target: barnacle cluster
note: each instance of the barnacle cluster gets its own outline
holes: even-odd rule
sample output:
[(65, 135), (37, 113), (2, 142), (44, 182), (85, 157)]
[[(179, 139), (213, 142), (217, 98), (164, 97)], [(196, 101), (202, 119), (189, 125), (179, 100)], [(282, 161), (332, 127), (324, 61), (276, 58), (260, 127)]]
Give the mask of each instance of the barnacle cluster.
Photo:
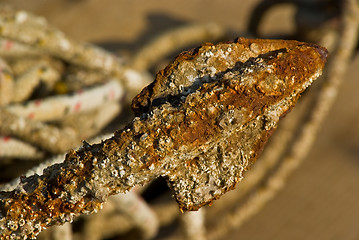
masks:
[[(94, 211), (101, 207), (109, 195), (129, 190), (136, 185), (141, 185), (158, 176), (166, 176), (182, 210), (195, 210), (219, 197), (228, 190), (233, 189), (242, 178), (242, 173), (258, 156), (280, 117), (294, 105), (300, 94), (322, 72), (327, 54), (325, 49), (317, 46), (294, 41), (262, 40), (250, 40), (240, 38), (231, 43), (208, 44), (180, 55), (165, 69), (158, 74), (156, 80), (135, 98), (132, 104), (138, 116), (122, 130), (117, 131), (112, 138), (106, 140), (99, 144), (90, 145), (86, 143), (80, 150), (68, 152), (64, 162), (45, 169), (42, 176), (36, 175), (23, 179), (15, 190), (2, 193), (1, 206), (3, 235), (35, 236), (42, 228), (72, 220), (73, 216)], [(18, 227), (13, 222), (24, 218), (26, 227)], [(260, 50), (254, 52), (249, 48), (253, 44), (258, 44)]]

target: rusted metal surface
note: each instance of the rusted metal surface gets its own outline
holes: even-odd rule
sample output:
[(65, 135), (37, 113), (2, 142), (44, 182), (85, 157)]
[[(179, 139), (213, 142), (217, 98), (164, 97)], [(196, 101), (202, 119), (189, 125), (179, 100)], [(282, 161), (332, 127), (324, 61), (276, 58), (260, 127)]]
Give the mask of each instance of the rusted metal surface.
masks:
[(257, 158), (281, 117), (294, 105), (300, 95), (321, 73), (327, 57), (327, 51), (319, 46), (293, 41), (271, 40), (252, 40), (240, 38), (233, 42), (214, 45), (208, 44), (181, 54), (165, 69), (159, 72), (154, 82), (140, 93), (134, 100), (132, 105), (137, 117), (123, 129), (116, 132), (113, 137), (98, 144), (90, 145), (85, 143), (81, 150), (68, 152), (64, 162), (45, 169), (42, 176), (36, 175), (22, 179), (16, 190), (0, 193), (0, 219), (1, 239), (11, 239), (33, 237), (46, 227), (71, 221), (73, 217), (82, 213), (90, 213), (100, 208), (109, 195), (127, 191), (137, 184), (141, 185), (158, 176), (166, 176), (181, 210), (196, 210), (218, 198), (226, 192), (234, 188), (243, 177), (243, 173)]

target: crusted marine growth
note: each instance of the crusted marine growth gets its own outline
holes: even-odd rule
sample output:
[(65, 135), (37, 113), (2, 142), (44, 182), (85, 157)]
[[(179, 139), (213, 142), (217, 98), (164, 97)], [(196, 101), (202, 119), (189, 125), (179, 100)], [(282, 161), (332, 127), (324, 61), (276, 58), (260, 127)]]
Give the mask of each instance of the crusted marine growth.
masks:
[(321, 74), (328, 52), (319, 46), (293, 41), (269, 40), (251, 40), (241, 38), (231, 43), (207, 44), (178, 56), (167, 68), (157, 74), (156, 80), (135, 98), (132, 105), (137, 117), (123, 129), (116, 132), (113, 137), (95, 145), (85, 144), (80, 150), (68, 152), (64, 162), (47, 168), (41, 176), (36, 175), (22, 179), (16, 190), (0, 193), (0, 239), (9, 239), (33, 237), (45, 227), (69, 221), (76, 215), (96, 211), (109, 195), (127, 191), (137, 184), (143, 184), (158, 176), (166, 176), (181, 210), (196, 210), (209, 203), (234, 187), (243, 177), (243, 173), (258, 156), (280, 119), (295, 103), (307, 86)]

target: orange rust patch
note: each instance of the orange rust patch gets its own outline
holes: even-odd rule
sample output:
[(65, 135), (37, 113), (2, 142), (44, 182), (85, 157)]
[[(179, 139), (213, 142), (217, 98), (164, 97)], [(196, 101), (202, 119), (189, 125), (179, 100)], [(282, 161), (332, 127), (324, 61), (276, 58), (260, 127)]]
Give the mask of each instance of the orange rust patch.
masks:
[(198, 163), (197, 163), (199, 159), (200, 158), (196, 157), (189, 160), (186, 160), (185, 162), (185, 166), (188, 167), (196, 167)]

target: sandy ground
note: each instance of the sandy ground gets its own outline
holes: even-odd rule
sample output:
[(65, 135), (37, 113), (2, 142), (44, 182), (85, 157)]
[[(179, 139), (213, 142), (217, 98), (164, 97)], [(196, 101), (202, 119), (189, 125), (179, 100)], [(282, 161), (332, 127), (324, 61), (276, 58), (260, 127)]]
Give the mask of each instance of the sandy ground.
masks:
[[(299, 239), (315, 240), (322, 239), (359, 239), (359, 186), (359, 96), (357, 92), (359, 88), (358, 75), (359, 57), (353, 59), (346, 80), (341, 88), (337, 101), (323, 125), (309, 155), (306, 160), (289, 179), (285, 188), (258, 214), (246, 223), (242, 228), (233, 232), (227, 239)], [(132, 0), (54, 0), (50, 1), (2, 0), (0, 3), (7, 3), (17, 7), (25, 9), (44, 16), (54, 25), (77, 40), (99, 43), (110, 48), (125, 49), (131, 52), (159, 33), (188, 22), (216, 22), (235, 32), (240, 35), (244, 32), (251, 9), (257, 1), (217, 0), (188, 0), (176, 1), (154, 0), (150, 1)], [(290, 31), (293, 26), (292, 22), (293, 8), (286, 7), (273, 12), (263, 27), (264, 32), (269, 33)]]

